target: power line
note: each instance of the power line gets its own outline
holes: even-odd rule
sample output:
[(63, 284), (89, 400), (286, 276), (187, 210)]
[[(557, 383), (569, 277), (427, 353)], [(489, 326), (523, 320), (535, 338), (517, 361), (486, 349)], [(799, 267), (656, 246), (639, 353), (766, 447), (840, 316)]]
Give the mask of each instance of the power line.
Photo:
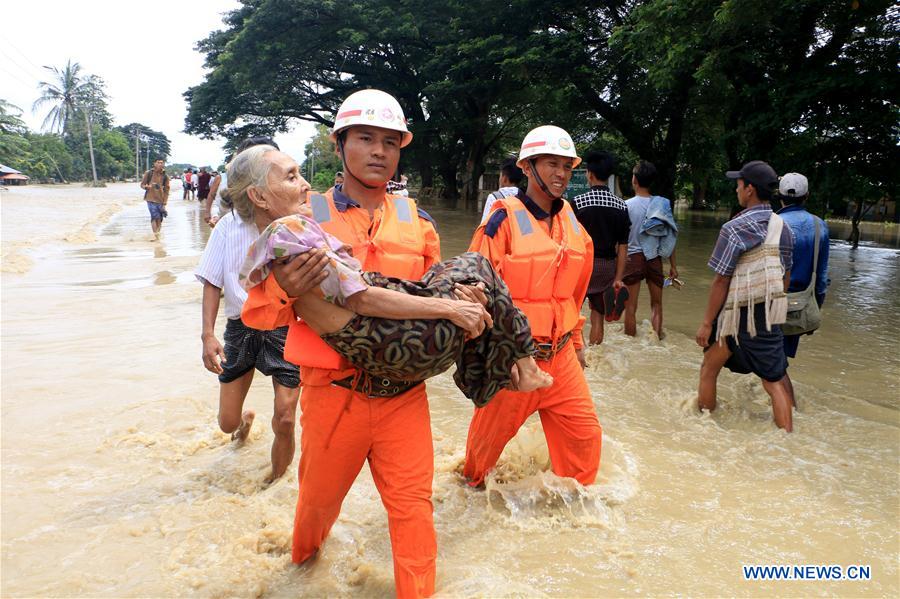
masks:
[(9, 64), (15, 65), (21, 72), (23, 74), (30, 78), (34, 79), (38, 83), (40, 83), (40, 79), (37, 78), (18, 62), (10, 56), (0, 47), (0, 53), (4, 56), (9, 60)]
[(23, 81), (16, 75), (1, 65), (0, 64), (0, 68), (7, 74), (11, 77), (16, 80), (26, 88), (33, 90), (37, 87), (33, 84), (26, 83)]
[(7, 43), (20, 55), (33, 67), (39, 72), (43, 72), (41, 68), (36, 65), (29, 59), (27, 55), (20, 50), (16, 45), (11, 42), (11, 40), (7, 39)]

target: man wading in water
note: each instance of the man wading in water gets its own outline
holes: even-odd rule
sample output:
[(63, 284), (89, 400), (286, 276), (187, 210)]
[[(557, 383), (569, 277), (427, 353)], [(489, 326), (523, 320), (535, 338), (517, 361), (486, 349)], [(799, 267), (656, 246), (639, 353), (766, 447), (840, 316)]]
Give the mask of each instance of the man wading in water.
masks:
[(531, 414), (539, 412), (548, 446), (553, 472), (559, 476), (574, 478), (584, 485), (593, 484), (599, 467), (602, 432), (583, 370), (584, 364), (582, 330), (585, 319), (580, 314), (593, 270), (593, 246), (591, 238), (579, 223), (570, 205), (562, 198), (575, 167), (581, 162), (569, 133), (557, 126), (541, 126), (529, 132), (522, 143), (517, 163), (528, 178), (528, 188), (516, 196), (500, 198), (494, 205), (488, 218), (475, 232), (470, 249), (486, 256), (507, 285), (515, 305), (527, 315), (538, 350), (535, 356), (539, 367), (554, 378), (551, 386), (530, 392), (500, 391), (490, 404), (475, 410), (467, 437), (464, 475), (472, 486), (479, 486), (496, 463), (505, 446)]
[[(223, 215), (211, 234), (194, 276), (203, 284), (202, 307), (202, 358), (205, 368), (218, 376), (220, 386), (218, 422), (221, 429), (241, 443), (248, 437), (256, 412), (242, 409), (256, 370), (272, 378), (274, 398), (274, 412), (271, 424), (274, 436), (271, 452), (272, 471), (267, 480), (271, 481), (281, 476), (294, 459), (296, 408), (299, 396), (299, 370), (297, 366), (285, 361), (283, 357), (287, 327), (264, 331), (251, 328), (241, 320), (241, 308), (248, 295), (240, 284), (238, 275), (248, 250), (260, 233), (255, 223), (244, 221), (232, 210)], [(223, 292), (227, 322), (224, 333), (224, 348), (215, 335), (214, 328)], [(268, 138), (253, 137), (241, 142), (235, 156), (253, 146), (275, 144)]]
[(698, 393), (699, 408), (711, 411), (716, 408), (717, 377), (723, 365), (737, 373), (753, 373), (760, 377), (764, 388), (771, 397), (775, 424), (791, 433), (793, 395), (786, 383), (786, 361), (781, 326), (785, 321), (787, 309), (785, 290), (788, 286), (792, 264), (793, 240), (790, 228), (773, 212), (769, 202), (778, 184), (778, 176), (769, 165), (761, 161), (753, 161), (744, 165), (740, 171), (727, 171), (726, 177), (737, 180), (736, 195), (743, 210), (723, 225), (708, 265), (716, 274), (711, 287), (704, 319), (696, 334), (696, 341), (704, 350)]
[(147, 204), (150, 214), (152, 231), (157, 241), (160, 236), (162, 220), (167, 216), (166, 206), (170, 190), (169, 178), (164, 169), (165, 162), (161, 159), (154, 161), (153, 169), (146, 171), (142, 179), (141, 188), (145, 190), (144, 198)]

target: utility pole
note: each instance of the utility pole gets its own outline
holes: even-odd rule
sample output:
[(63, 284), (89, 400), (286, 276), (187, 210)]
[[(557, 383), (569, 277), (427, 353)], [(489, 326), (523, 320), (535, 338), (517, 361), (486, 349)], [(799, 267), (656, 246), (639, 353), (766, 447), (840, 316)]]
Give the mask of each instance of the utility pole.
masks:
[(146, 170), (150, 170), (150, 141), (148, 136), (146, 139), (147, 144), (146, 149), (147, 149), (146, 162)]
[(139, 172), (140, 166), (139, 129), (136, 126), (134, 129), (135, 143), (135, 169), (136, 167), (135, 175), (137, 180), (140, 181), (141, 177)]
[(92, 184), (94, 187), (98, 187), (98, 183), (92, 139), (92, 125), (90, 112), (90, 108), (83, 108), (84, 112), (87, 129), (87, 133), (92, 171)]

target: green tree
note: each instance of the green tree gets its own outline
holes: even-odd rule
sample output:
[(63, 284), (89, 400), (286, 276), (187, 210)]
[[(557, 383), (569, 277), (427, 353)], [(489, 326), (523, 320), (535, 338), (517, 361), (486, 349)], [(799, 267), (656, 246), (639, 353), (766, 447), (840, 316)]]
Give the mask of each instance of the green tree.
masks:
[(425, 188), (434, 188), (437, 175), (447, 196), (456, 197), (459, 173), (464, 173), (464, 202), (473, 206), (475, 187), (486, 159), (516, 125), (526, 122), (529, 111), (542, 102), (541, 95), (519, 84), (520, 73), (504, 64), (528, 49), (529, 37), (512, 34), (509, 25), (520, 17), (519, 6), (501, 6), (487, 1), (436, 3), (419, 0), (397, 3), (386, 0), (359, 0), (342, 3), (307, 0), (244, 0), (242, 7), (227, 15), (227, 30), (214, 33), (199, 45), (210, 71), (204, 82), (184, 93), (189, 105), (185, 131), (207, 136), (222, 135), (231, 138), (286, 129), (292, 119), (307, 120), (328, 126), (343, 97), (360, 88), (376, 87), (394, 95), (401, 102), (416, 140), (403, 154), (401, 171), (413, 164)]
[[(736, 0), (723, 4), (706, 33), (719, 40), (697, 77), (703, 84), (694, 102), (711, 132), (705, 145), (716, 145), (727, 166), (734, 167), (749, 159), (760, 158), (769, 161), (778, 172), (799, 171), (810, 177), (812, 210), (843, 213), (852, 198), (859, 207), (886, 197), (896, 197), (899, 176), (892, 165), (898, 162), (900, 75), (895, 67), (900, 58), (900, 8), (888, 1), (848, 2), (833, 0), (805, 0), (800, 2)], [(745, 27), (751, 19), (755, 26)]]
[(829, 189), (825, 202), (846, 204), (845, 193), (896, 196), (897, 121), (899, 9), (886, 0), (591, 0), (566, 4), (529, 0), (447, 2), (368, 0), (242, 0), (241, 7), (227, 15), (225, 30), (213, 33), (199, 45), (210, 71), (204, 82), (184, 93), (189, 105), (186, 130), (206, 136), (284, 131), (295, 118), (331, 126), (331, 116), (349, 91), (374, 86), (399, 98), (416, 139), (403, 155), (401, 169), (413, 168), (425, 187), (441, 187), (454, 198), (460, 178), (464, 205), (474, 205), (475, 185), (487, 162), (515, 151), (524, 131), (548, 122), (569, 129), (580, 149), (609, 145), (626, 156), (653, 160), (661, 174), (658, 192), (675, 200), (676, 192), (692, 194), (696, 205), (719, 199), (721, 171), (753, 158), (767, 159), (780, 171), (806, 169), (819, 189), (827, 182), (816, 178), (833, 163), (851, 171), (842, 184)]
[[(531, 16), (544, 26), (534, 34), (532, 51), (521, 56), (517, 62), (533, 77), (554, 81), (558, 87), (577, 97), (571, 104), (580, 104), (591, 113), (585, 120), (609, 134), (611, 129), (625, 141), (631, 152), (656, 164), (659, 172), (658, 192), (673, 199), (680, 150), (685, 131), (685, 121), (696, 82), (695, 75), (715, 41), (706, 36), (704, 27), (713, 20), (720, 2), (709, 0), (649, 0), (643, 1), (595, 1), (561, 6), (534, 2)], [(573, 134), (592, 136), (590, 130), (576, 130)]]
[(0, 98), (0, 162), (18, 170), (23, 170), (22, 166), (26, 165), (30, 155), (30, 144), (25, 136), (27, 132), (27, 128), (20, 117), (21, 113), (20, 109)]
[[(116, 131), (120, 132), (125, 138), (130, 150), (132, 163), (135, 167), (135, 176), (140, 178), (140, 173), (145, 167), (147, 160), (151, 161), (160, 158), (166, 161), (171, 154), (171, 143), (168, 137), (164, 134), (140, 123), (134, 122), (123, 126), (115, 127)], [(139, 152), (134, 152), (137, 146)], [(134, 158), (138, 158), (137, 165)], [(145, 158), (140, 159), (141, 155)]]
[(31, 134), (20, 117), (21, 110), (0, 98), (0, 162), (25, 173), (34, 180), (44, 181), (57, 177), (64, 182), (72, 174), (72, 158), (65, 144), (58, 134)]
[(21, 109), (5, 100), (0, 99), (0, 133), (5, 134), (17, 134), (21, 135), (27, 132), (27, 127), (21, 119)]
[(28, 133), (27, 137), (31, 148), (31, 155), (28, 169), (34, 173), (36, 177), (42, 180), (52, 179), (56, 175), (63, 182), (76, 177), (73, 157), (63, 139), (58, 135), (49, 133), (45, 134)]
[[(676, 187), (693, 193), (698, 204), (702, 203), (711, 177), (752, 158), (768, 159), (779, 170), (794, 170), (812, 154), (820, 161), (849, 160), (859, 152), (847, 145), (824, 142), (866, 139), (869, 154), (897, 162), (898, 39), (900, 10), (889, 1), (851, 2), (840, 0), (662, 0), (585, 2), (560, 6), (535, 3), (529, 17), (543, 26), (533, 52), (523, 54), (518, 61), (527, 71), (542, 78), (555, 77), (561, 89), (573, 89), (594, 114), (618, 132), (633, 152), (656, 163), (661, 173), (660, 192), (674, 199)], [(881, 178), (864, 177), (875, 182), (882, 193), (895, 187), (893, 169), (880, 169)], [(824, 155), (824, 144), (839, 154)]]
[(316, 172), (311, 182), (312, 189), (318, 191), (325, 191), (334, 185), (334, 176), (336, 171), (328, 170), (315, 171)]
[(93, 138), (92, 113), (98, 104), (105, 103), (102, 80), (94, 76), (82, 75), (80, 63), (72, 63), (71, 58), (61, 70), (55, 67), (44, 67), (54, 75), (51, 81), (43, 81), (39, 83), (40, 96), (33, 105), (33, 110), (37, 110), (43, 106), (50, 105), (50, 109), (44, 119), (43, 126), (64, 135), (69, 132), (75, 118), (83, 115), (91, 163), (93, 185), (98, 186), (96, 163), (93, 148)]
[(132, 172), (134, 155), (124, 134), (117, 130), (107, 130), (99, 129), (95, 135), (97, 166), (100, 177), (116, 179), (127, 177)]
[[(324, 125), (318, 124), (315, 129), (316, 133), (305, 146), (305, 159), (301, 165), (301, 171), (309, 178), (314, 189), (322, 190), (321, 184), (328, 177), (328, 184), (324, 189), (330, 188), (333, 183), (334, 174), (342, 169), (342, 163), (335, 151), (335, 144), (329, 139), (330, 129)], [(321, 177), (317, 177), (319, 173), (324, 173)]]

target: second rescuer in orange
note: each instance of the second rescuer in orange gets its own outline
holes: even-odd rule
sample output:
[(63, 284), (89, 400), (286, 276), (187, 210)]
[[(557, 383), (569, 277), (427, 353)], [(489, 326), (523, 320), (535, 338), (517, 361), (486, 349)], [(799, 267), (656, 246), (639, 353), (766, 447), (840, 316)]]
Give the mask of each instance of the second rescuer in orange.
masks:
[(528, 317), (538, 350), (535, 356), (539, 366), (553, 377), (554, 385), (532, 392), (500, 391), (489, 405), (476, 409), (468, 431), (464, 474), (473, 486), (480, 485), (496, 463), (504, 448), (531, 414), (539, 412), (549, 451), (553, 472), (560, 476), (576, 478), (583, 485), (594, 483), (599, 466), (602, 432), (584, 373), (582, 328), (585, 320), (580, 313), (592, 272), (593, 245), (590, 237), (578, 222), (572, 209), (562, 197), (574, 169), (580, 162), (570, 135), (559, 127), (541, 126), (529, 132), (522, 143), (517, 164), (529, 178), (527, 191), (498, 201), (487, 220), (476, 230), (469, 249), (487, 257), (508, 286), (515, 305)]

